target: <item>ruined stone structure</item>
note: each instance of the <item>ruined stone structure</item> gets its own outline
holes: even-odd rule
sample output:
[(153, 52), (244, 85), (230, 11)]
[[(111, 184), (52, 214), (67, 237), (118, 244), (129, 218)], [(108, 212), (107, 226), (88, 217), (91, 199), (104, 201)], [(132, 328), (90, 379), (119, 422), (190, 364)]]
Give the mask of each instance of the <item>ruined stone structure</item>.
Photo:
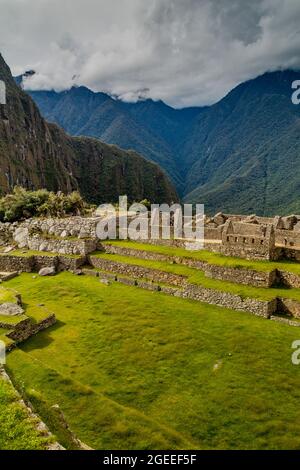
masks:
[[(251, 259), (263, 259), (268, 260), (285, 259), (300, 260), (300, 216), (278, 217), (272, 218), (253, 216), (229, 215), (220, 213), (211, 218), (205, 216), (204, 235), (204, 246), (206, 250), (222, 253), (226, 255)], [(68, 217), (66, 218), (52, 218), (30, 219), (20, 223), (0, 223), (0, 247), (14, 246), (35, 251), (55, 253), (61, 255), (77, 255), (86, 256), (99, 248), (96, 231), (100, 217)], [(169, 244), (169, 240), (148, 240), (149, 243), (160, 244)], [(171, 242), (176, 246), (184, 246), (184, 240), (180, 239)]]
[(285, 259), (300, 260), (300, 216), (277, 217), (271, 218), (255, 216), (227, 215), (221, 213), (211, 218), (206, 218), (204, 231), (205, 237), (205, 247), (209, 250), (222, 253), (229, 256), (239, 257), (249, 259), (261, 259), (270, 260)]
[(224, 226), (222, 233), (223, 254), (231, 256), (236, 256), (248, 259), (260, 259), (267, 260), (276, 259), (279, 254), (276, 250), (275, 243), (275, 233), (273, 225), (254, 224), (242, 222), (235, 222), (229, 219), (228, 219)]
[[(262, 271), (234, 265), (214, 264), (188, 255), (165, 254), (107, 243), (103, 244), (97, 238), (96, 229), (100, 217), (71, 217), (60, 219), (56, 218), (30, 219), (20, 223), (8, 224), (0, 224), (0, 280), (8, 279), (12, 272), (16, 275), (20, 272), (39, 272), (45, 270), (51, 275), (61, 271), (70, 271), (77, 274), (87, 274), (100, 277), (102, 282), (116, 281), (150, 290), (156, 290), (172, 295), (248, 312), (268, 318), (277, 319), (278, 310), (292, 317), (300, 318), (300, 302), (279, 298), (265, 300), (240, 296), (225, 289), (205, 287), (201, 284), (192, 284), (187, 276), (140, 265), (133, 262), (128, 263), (103, 257), (95, 251), (103, 251), (110, 254), (183, 265), (200, 270), (205, 276), (216, 280), (267, 288), (279, 284), (283, 286), (300, 288), (300, 275), (282, 270), (279, 265), (267, 271)], [(205, 217), (204, 244), (205, 249), (225, 255), (253, 260), (300, 259), (300, 216), (267, 218), (218, 214), (212, 218)], [(24, 318), (8, 339), (18, 342), (37, 332), (29, 321)], [(164, 240), (148, 240), (148, 243), (185, 247), (186, 239)], [(49, 326), (55, 318), (51, 316), (38, 326), (42, 328)]]

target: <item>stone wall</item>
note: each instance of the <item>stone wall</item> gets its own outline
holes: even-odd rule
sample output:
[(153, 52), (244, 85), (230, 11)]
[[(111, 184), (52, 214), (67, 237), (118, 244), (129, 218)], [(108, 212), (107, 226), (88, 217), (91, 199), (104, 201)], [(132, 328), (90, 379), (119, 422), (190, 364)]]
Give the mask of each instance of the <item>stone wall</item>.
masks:
[(226, 223), (222, 232), (222, 237), (223, 253), (228, 256), (240, 257), (252, 260), (271, 260), (276, 259), (275, 238), (275, 234), (273, 225), (268, 225), (264, 226), (249, 223), (233, 222), (229, 219)]
[(277, 274), (276, 270), (269, 272), (264, 272), (258, 271), (242, 268), (232, 268), (221, 266), (208, 264), (205, 268), (205, 275), (209, 277), (223, 281), (227, 281), (240, 284), (246, 285), (250, 285), (256, 287), (271, 287), (276, 283), (277, 279)]
[(93, 256), (89, 256), (89, 261), (91, 265), (95, 268), (105, 271), (109, 271), (120, 274), (129, 276), (135, 278), (145, 278), (155, 282), (160, 282), (177, 286), (181, 286), (187, 282), (187, 280), (185, 276), (165, 272), (154, 269), (151, 269), (140, 266), (126, 264), (115, 261), (108, 260), (98, 257)]
[(39, 270), (45, 267), (54, 267), (58, 271), (75, 271), (85, 264), (86, 260), (86, 257), (78, 257), (74, 258), (62, 255), (58, 256), (54, 256), (44, 255), (42, 253), (39, 255), (25, 256), (3, 255), (5, 254), (0, 255), (0, 272), (16, 272), (14, 271), (23, 272), (39, 272)]
[(32, 256), (29, 257), (25, 256), (3, 255), (4, 254), (0, 255), (0, 271), (7, 272), (12, 272), (16, 271), (23, 272), (32, 272), (34, 269), (34, 257)]
[(270, 318), (277, 310), (277, 299), (269, 301), (260, 300), (249, 298), (243, 298), (237, 295), (206, 288), (200, 286), (183, 284), (181, 289), (169, 286), (160, 286), (157, 284), (150, 283), (144, 279), (140, 280), (138, 275), (136, 279), (132, 278), (127, 278), (107, 272), (99, 272), (84, 270), (84, 274), (91, 275), (112, 281), (116, 281), (126, 285), (138, 287), (153, 291), (160, 291), (167, 294), (187, 299), (190, 299), (202, 302), (254, 314), (266, 318)]
[(12, 242), (13, 238), (13, 234), (16, 228), (17, 228), (17, 224), (3, 223), (0, 222), (0, 246), (4, 246), (8, 245)]
[(300, 319), (300, 302), (292, 299), (282, 298), (278, 300), (278, 311), (299, 319)]
[(80, 239), (91, 238), (96, 238), (96, 228), (100, 218), (69, 217), (65, 218), (43, 218), (39, 219), (37, 218), (29, 219), (19, 225), (21, 229), (27, 229), (31, 232), (38, 231), (56, 237), (66, 238), (69, 237), (76, 237)]
[(294, 261), (300, 261), (300, 249), (285, 248), (281, 248), (281, 252), (280, 259), (286, 259)]
[(277, 276), (276, 270), (269, 272), (263, 272), (242, 268), (231, 268), (224, 266), (209, 264), (203, 261), (186, 257), (170, 256), (159, 253), (116, 246), (116, 245), (105, 244), (101, 246), (107, 253), (140, 258), (147, 260), (173, 262), (180, 265), (184, 265), (204, 271), (206, 276), (214, 279), (232, 282), (247, 285), (251, 285), (257, 287), (271, 287), (276, 282)]
[(81, 239), (73, 240), (61, 238), (62, 239), (48, 239), (38, 235), (34, 235), (28, 237), (27, 245), (29, 249), (34, 251), (49, 252), (68, 255), (80, 255), (84, 256), (97, 250), (98, 244), (97, 240), (93, 239)]
[(300, 276), (297, 275), (290, 272), (283, 271), (281, 270), (277, 270), (277, 275), (278, 283), (290, 288), (300, 288)]
[(181, 296), (181, 297), (188, 298), (211, 304), (236, 310), (249, 312), (262, 317), (268, 318), (277, 311), (277, 299), (270, 301), (266, 301), (250, 298), (245, 298), (229, 293), (192, 285), (187, 286)]
[(205, 226), (204, 229), (204, 239), (207, 240), (222, 240), (222, 229), (219, 227), (213, 227)]
[(30, 337), (49, 327), (54, 325), (56, 322), (56, 318), (54, 314), (48, 314), (50, 315), (39, 323), (34, 323), (29, 319), (23, 321), (18, 324), (14, 327), (14, 330), (7, 334), (7, 337), (12, 340), (17, 344), (22, 342), (26, 340)]
[(275, 233), (276, 235), (276, 244), (283, 246), (292, 250), (296, 248), (300, 249), (300, 231), (290, 230), (276, 229)]

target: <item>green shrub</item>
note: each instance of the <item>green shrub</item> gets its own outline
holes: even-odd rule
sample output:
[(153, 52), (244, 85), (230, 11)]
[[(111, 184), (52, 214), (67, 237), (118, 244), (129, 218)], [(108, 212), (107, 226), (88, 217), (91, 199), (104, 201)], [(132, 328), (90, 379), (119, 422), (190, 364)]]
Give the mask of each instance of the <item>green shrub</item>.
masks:
[(5, 196), (0, 199), (0, 221), (5, 222), (12, 222), (36, 216), (43, 216), (62, 217), (66, 215), (82, 215), (87, 211), (88, 207), (78, 192), (73, 192), (66, 195), (61, 192), (55, 193), (42, 189), (34, 191), (29, 191), (21, 187), (15, 187), (12, 193)]

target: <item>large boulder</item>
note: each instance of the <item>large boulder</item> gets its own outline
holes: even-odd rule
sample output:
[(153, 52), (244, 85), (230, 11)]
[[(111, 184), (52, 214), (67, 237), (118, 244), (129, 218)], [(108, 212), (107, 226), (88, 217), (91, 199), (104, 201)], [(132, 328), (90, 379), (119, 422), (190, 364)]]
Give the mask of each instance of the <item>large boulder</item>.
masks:
[(19, 248), (27, 248), (28, 246), (28, 242), (29, 232), (28, 228), (20, 227), (16, 229), (13, 236), (14, 240), (17, 244)]
[(24, 309), (18, 304), (14, 303), (4, 303), (0, 305), (0, 315), (9, 316), (18, 316), (23, 314), (24, 313)]
[(56, 270), (54, 266), (50, 267), (48, 267), (42, 268), (39, 272), (39, 276), (44, 276), (42, 277), (48, 276), (52, 276), (56, 274)]

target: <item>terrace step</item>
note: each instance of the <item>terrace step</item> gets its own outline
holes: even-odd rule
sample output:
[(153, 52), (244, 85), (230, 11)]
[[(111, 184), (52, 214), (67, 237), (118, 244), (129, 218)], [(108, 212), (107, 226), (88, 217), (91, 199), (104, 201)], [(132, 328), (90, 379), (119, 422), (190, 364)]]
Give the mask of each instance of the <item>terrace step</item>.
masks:
[(0, 272), (0, 281), (8, 281), (18, 276), (19, 275), (18, 271), (13, 271), (15, 272)]
[[(243, 294), (236, 290), (236, 292), (230, 292), (229, 288), (220, 289), (221, 281), (216, 281), (217, 287), (215, 288), (210, 285), (206, 285), (204, 276), (202, 285), (201, 282), (193, 282), (193, 278), (189, 279), (189, 275), (176, 274), (170, 269), (165, 271), (152, 268), (148, 266), (135, 265), (133, 259), (132, 263), (124, 261), (116, 255), (105, 255), (91, 256), (89, 259), (92, 266), (101, 272), (108, 273), (109, 280), (116, 280), (125, 284), (131, 285), (151, 290), (159, 290), (168, 294), (184, 298), (245, 312), (268, 318), (276, 312), (278, 302), (276, 297), (260, 299)], [(193, 273), (193, 268), (185, 268), (190, 269)]]
[[(201, 260), (198, 251), (193, 257), (193, 251), (186, 250), (185, 255), (182, 249), (178, 250), (174, 249), (174, 254), (168, 254), (154, 250), (150, 244), (147, 250), (147, 245), (141, 244), (139, 248), (137, 243), (133, 243), (132, 248), (129, 243), (123, 244), (125, 245), (106, 242), (102, 244), (105, 253), (147, 260), (167, 262), (190, 267), (203, 271), (206, 277), (214, 279), (232, 282), (244, 285), (250, 285), (254, 287), (271, 287), (278, 282), (276, 269), (271, 269), (268, 271), (261, 271), (245, 266), (225, 265), (209, 262), (205, 259)], [(180, 256), (176, 251), (182, 253)]]

